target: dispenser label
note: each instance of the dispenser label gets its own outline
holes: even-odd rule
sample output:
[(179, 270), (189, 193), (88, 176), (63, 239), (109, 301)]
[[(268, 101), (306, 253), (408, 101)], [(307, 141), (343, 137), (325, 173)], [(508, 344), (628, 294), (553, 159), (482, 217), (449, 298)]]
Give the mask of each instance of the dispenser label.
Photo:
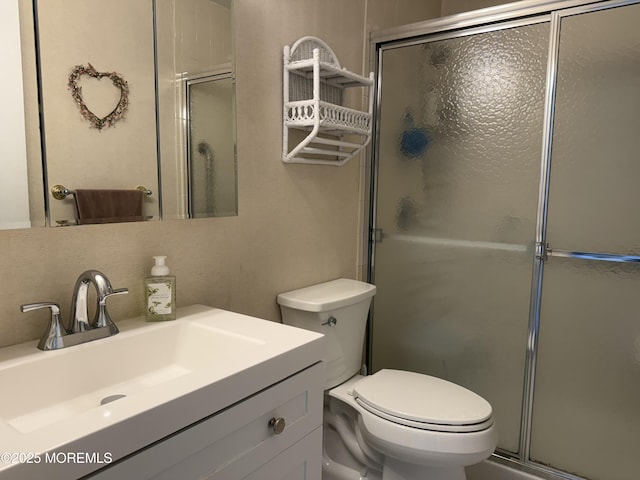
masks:
[(148, 301), (147, 308), (148, 313), (153, 315), (160, 314), (172, 314), (172, 298), (171, 283), (147, 283), (147, 297)]

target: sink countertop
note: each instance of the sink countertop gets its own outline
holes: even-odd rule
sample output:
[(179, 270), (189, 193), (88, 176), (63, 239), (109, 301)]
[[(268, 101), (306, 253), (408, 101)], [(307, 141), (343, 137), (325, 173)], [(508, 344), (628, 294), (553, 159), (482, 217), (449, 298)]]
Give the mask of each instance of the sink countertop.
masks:
[[(312, 332), (249, 316), (200, 305), (178, 308), (176, 321), (146, 323), (143, 317), (117, 322), (120, 332), (115, 336), (56, 351), (43, 352), (36, 348), (37, 341), (0, 349), (0, 382), (5, 400), (0, 399), (0, 480), (30, 479), (34, 478), (65, 479), (81, 477), (225, 408), (321, 360), (322, 356), (322, 335)], [(166, 353), (161, 348), (180, 349), (180, 341), (194, 343), (188, 352), (179, 352), (178, 364), (168, 363), (164, 369), (134, 378), (137, 382), (115, 382), (113, 387), (98, 389), (101, 376), (117, 379), (126, 377), (126, 367), (114, 370), (119, 363), (143, 370), (145, 357), (163, 359)], [(40, 409), (47, 415), (44, 422), (39, 421), (38, 413), (22, 415), (8, 414), (12, 409), (23, 408), (22, 396), (27, 404), (45, 405), (48, 397), (62, 399), (52, 415), (47, 408)], [(31, 368), (38, 367), (38, 377), (12, 380), (8, 369)], [(93, 399), (88, 407), (84, 397), (117, 395), (128, 387), (131, 391), (124, 397), (104, 405)], [(106, 354), (112, 359), (89, 365), (96, 378), (78, 375), (95, 356), (103, 360)], [(189, 333), (172, 344), (154, 343), (156, 338), (166, 342), (167, 335), (183, 335), (183, 330)], [(82, 392), (78, 399), (64, 401), (65, 391), (72, 389)], [(209, 334), (218, 335), (221, 343), (210, 345), (206, 343)], [(84, 395), (83, 386), (94, 382), (98, 387)], [(65, 401), (78, 410), (65, 411)], [(137, 348), (133, 357), (126, 356), (133, 346)], [(166, 357), (176, 353), (167, 350)]]

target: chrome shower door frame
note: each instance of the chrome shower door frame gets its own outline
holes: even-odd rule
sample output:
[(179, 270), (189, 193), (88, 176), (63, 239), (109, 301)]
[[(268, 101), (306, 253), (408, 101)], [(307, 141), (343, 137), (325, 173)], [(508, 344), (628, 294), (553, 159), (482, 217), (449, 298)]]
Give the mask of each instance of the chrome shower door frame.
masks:
[[(368, 263), (368, 280), (373, 282), (375, 274), (376, 243), (383, 241), (384, 233), (377, 227), (377, 195), (380, 136), (379, 123), (382, 99), (382, 53), (391, 49), (544, 22), (550, 22), (550, 30), (542, 140), (542, 150), (533, 271), (532, 277), (524, 378), (524, 386), (520, 433), (520, 447), (517, 456), (511, 452), (499, 451), (494, 455), (494, 459), (514, 467), (534, 473), (540, 473), (552, 478), (582, 480), (579, 477), (530, 460), (532, 417), (540, 320), (540, 312), (544, 264), (549, 256), (579, 258), (599, 261), (633, 263), (640, 263), (640, 256), (593, 252), (581, 252), (553, 249), (546, 243), (546, 237), (553, 130), (561, 21), (565, 17), (640, 3), (640, 0), (582, 1), (570, 0), (562, 1), (535, 0), (517, 2), (371, 33), (370, 42), (371, 62), (376, 73), (374, 120), (374, 140), (371, 147), (371, 166), (369, 216), (369, 229), (367, 237)], [(373, 328), (369, 326), (368, 345), (372, 343)], [(372, 355), (369, 347), (367, 353), (367, 363), (371, 365)]]

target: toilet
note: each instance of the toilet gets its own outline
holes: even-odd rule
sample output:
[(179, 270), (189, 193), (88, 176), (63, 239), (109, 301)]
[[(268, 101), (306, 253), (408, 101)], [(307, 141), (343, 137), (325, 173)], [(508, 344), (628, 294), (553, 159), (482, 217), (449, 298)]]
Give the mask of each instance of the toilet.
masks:
[(375, 285), (348, 279), (338, 279), (277, 295), (277, 300), (281, 310), (283, 323), (325, 334), (325, 389), (323, 443), (323, 480), (466, 480), (464, 466), (478, 463), (491, 455), (498, 443), (490, 404), (480, 396), (458, 385), (435, 377), (407, 371), (384, 369), (370, 375), (361, 375), (362, 351), (369, 308), (376, 291)]

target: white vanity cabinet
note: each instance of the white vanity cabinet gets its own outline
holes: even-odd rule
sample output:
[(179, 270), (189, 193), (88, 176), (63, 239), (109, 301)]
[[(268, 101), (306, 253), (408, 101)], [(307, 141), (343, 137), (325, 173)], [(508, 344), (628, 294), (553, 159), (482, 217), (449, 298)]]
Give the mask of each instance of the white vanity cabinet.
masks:
[[(0, 480), (143, 479), (312, 479), (321, 480), (321, 434), (324, 366), (322, 362), (324, 347), (322, 334), (200, 304), (177, 308), (177, 320), (169, 322), (145, 322), (143, 316), (118, 322), (120, 334), (56, 351), (44, 352), (37, 349), (35, 341), (0, 349), (0, 385), (9, 386), (11, 395), (0, 396)], [(42, 375), (42, 372), (67, 372), (73, 364), (72, 376)], [(96, 372), (95, 365), (109, 365)]]
[(88, 477), (97, 480), (145, 479), (164, 480), (214, 479), (219, 480), (249, 479), (253, 480), (302, 479), (320, 480), (321, 473), (323, 377), (324, 369), (322, 362), (316, 364), (170, 436)]

